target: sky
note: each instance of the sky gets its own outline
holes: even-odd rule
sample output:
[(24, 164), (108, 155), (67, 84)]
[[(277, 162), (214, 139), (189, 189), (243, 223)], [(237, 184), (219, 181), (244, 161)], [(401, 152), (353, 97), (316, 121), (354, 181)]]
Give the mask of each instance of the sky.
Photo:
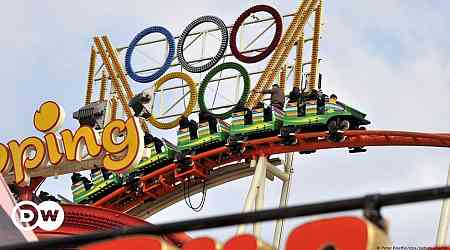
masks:
[[(446, 10), (450, 9), (450, 2), (444, 0), (426, 1), (398, 1), (392, 0), (370, 1), (343, 1), (325, 1), (323, 38), (321, 42), (321, 72), (324, 76), (324, 90), (328, 93), (337, 93), (339, 99), (368, 114), (367, 118), (373, 122), (367, 129), (379, 129), (428, 132), (450, 132), (450, 38), (447, 34), (450, 20)], [(56, 100), (70, 114), (81, 106), (84, 98), (90, 48), (93, 36), (107, 33), (116, 47), (127, 46), (136, 33), (147, 27), (157, 25), (166, 27), (174, 34), (180, 34), (189, 22), (202, 15), (215, 15), (230, 25), (248, 7), (258, 4), (270, 4), (283, 14), (294, 12), (300, 1), (240, 1), (236, 0), (158, 1), (30, 1), (17, 0), (9, 2), (0, 12), (0, 20), (2, 24), (0, 73), (2, 77), (0, 96), (1, 113), (4, 118), (0, 126), (0, 141), (5, 143), (11, 140), (38, 134), (32, 125), (33, 112), (46, 100)], [(364, 154), (349, 154), (346, 149), (326, 150), (310, 155), (295, 154), (294, 179), (288, 204), (300, 204), (352, 197), (379, 192), (391, 192), (445, 185), (450, 161), (449, 149), (410, 147), (372, 147)], [(396, 245), (411, 246), (431, 246), (435, 240), (441, 201), (430, 202), (384, 208), (382, 213), (390, 222), (390, 235)], [(205, 208), (199, 213), (194, 213), (181, 202), (149, 218), (152, 223), (165, 222), (241, 211), (251, 178), (245, 178), (208, 191)], [(69, 197), (70, 183), (67, 177), (49, 179), (42, 188), (55, 194), (60, 193)], [(277, 206), (281, 187), (279, 180), (266, 184), (266, 207)], [(232, 237), (235, 227), (195, 232), (192, 235), (210, 235), (223, 241)], [(285, 231), (289, 231), (301, 223), (318, 217), (287, 220)], [(263, 239), (272, 242), (272, 223), (264, 223)], [(67, 115), (65, 128), (76, 129), (77, 123)], [(132, 82), (133, 90), (141, 89), (142, 85)], [(362, 215), (358, 212), (345, 214)]]

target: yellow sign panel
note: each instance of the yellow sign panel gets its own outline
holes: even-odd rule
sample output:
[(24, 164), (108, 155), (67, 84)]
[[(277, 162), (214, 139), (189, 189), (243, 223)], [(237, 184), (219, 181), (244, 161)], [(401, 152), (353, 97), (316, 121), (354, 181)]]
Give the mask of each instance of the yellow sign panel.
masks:
[(102, 157), (102, 164), (105, 169), (112, 171), (123, 171), (130, 167), (135, 167), (139, 162), (142, 157), (144, 146), (144, 134), (138, 122), (137, 118), (131, 117), (127, 121), (119, 120), (114, 120), (107, 124), (101, 133), (88, 126), (83, 126), (77, 129), (75, 133), (67, 129), (63, 130), (58, 133), (64, 120), (65, 114), (62, 108), (56, 103), (51, 100), (42, 104), (38, 110), (34, 115), (34, 127), (39, 131), (45, 133), (43, 140), (35, 136), (26, 138), (20, 142), (13, 140), (9, 142), (5, 145), (0, 143), (0, 171), (4, 176), (13, 170), (16, 184), (26, 185), (30, 179), (30, 171), (42, 167), (52, 166), (56, 167), (63, 162), (72, 161), (81, 161), (84, 148), (90, 157)]

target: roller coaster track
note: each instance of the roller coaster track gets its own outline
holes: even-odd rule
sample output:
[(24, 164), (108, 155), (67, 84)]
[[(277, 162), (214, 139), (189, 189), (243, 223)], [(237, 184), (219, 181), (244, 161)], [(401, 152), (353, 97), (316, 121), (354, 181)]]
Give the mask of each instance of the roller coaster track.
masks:
[[(173, 192), (165, 194), (158, 199), (146, 202), (127, 211), (127, 214), (135, 216), (139, 218), (145, 219), (158, 212), (184, 199), (184, 194), (183, 185), (177, 185)], [(208, 190), (213, 188), (235, 180), (253, 175), (255, 171), (255, 168), (250, 167), (249, 163), (239, 163), (224, 166), (213, 170), (208, 177), (206, 184), (206, 189)], [(193, 195), (202, 192), (203, 184), (192, 185), (189, 195)], [(269, 162), (274, 165), (280, 165), (281, 161), (278, 159), (271, 159)], [(274, 174), (268, 171), (266, 177), (273, 182), (274, 179)]]
[[(450, 148), (450, 133), (429, 133), (398, 131), (368, 130), (351, 130), (344, 132), (346, 139), (342, 142), (333, 142), (327, 139), (328, 132), (299, 133), (295, 135), (298, 143), (291, 145), (283, 145), (283, 138), (277, 136), (251, 140), (240, 145), (246, 149), (242, 152), (234, 152), (229, 148), (224, 146), (191, 156), (194, 163), (193, 167), (188, 169), (180, 175), (176, 173), (177, 164), (173, 163), (163, 167), (140, 178), (144, 191), (141, 195), (136, 195), (124, 186), (97, 201), (93, 206), (104, 207), (144, 218), (155, 213), (160, 210), (169, 206), (182, 199), (182, 184), (189, 176), (198, 176), (207, 179), (206, 187), (212, 187), (253, 174), (248, 164), (230, 164), (234, 162), (239, 162), (243, 159), (255, 159), (260, 156), (266, 156), (291, 152), (309, 152), (317, 150), (337, 148), (349, 148), (373, 146), (421, 146)], [(200, 191), (199, 185), (193, 187), (193, 194)], [(271, 164), (280, 164), (275, 161)]]

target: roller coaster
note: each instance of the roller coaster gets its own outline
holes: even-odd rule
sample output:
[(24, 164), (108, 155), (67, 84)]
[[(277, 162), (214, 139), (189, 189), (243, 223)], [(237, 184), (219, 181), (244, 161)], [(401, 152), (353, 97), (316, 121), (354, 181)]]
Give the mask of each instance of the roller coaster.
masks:
[[(111, 172), (102, 167), (97, 157), (83, 156), (80, 162), (62, 162), (58, 167), (58, 174), (71, 174), (72, 203), (63, 206), (68, 213), (69, 219), (60, 230), (52, 233), (37, 231), (40, 238), (44, 238), (145, 223), (144, 219), (184, 199), (192, 209), (199, 211), (205, 201), (206, 190), (248, 176), (253, 176), (245, 202), (243, 212), (250, 212), (254, 206), (259, 211), (264, 201), (265, 178), (277, 178), (283, 181), (280, 207), (286, 206), (292, 181), (293, 153), (310, 154), (323, 149), (348, 148), (350, 153), (365, 153), (368, 147), (391, 146), (417, 146), (450, 148), (450, 133), (428, 133), (401, 131), (373, 130), (366, 127), (371, 123), (364, 113), (338, 99), (336, 94), (324, 94), (322, 76), (319, 72), (319, 53), (323, 0), (304, 0), (294, 13), (282, 16), (273, 7), (266, 5), (253, 6), (242, 13), (232, 26), (227, 26), (220, 18), (213, 16), (203, 16), (196, 19), (187, 26), (180, 36), (173, 36), (169, 30), (160, 26), (152, 26), (141, 31), (132, 39), (128, 47), (114, 48), (107, 36), (95, 37), (91, 52), (86, 95), (83, 107), (72, 115), (83, 126), (93, 127), (100, 135), (107, 123), (120, 118), (119, 108), (126, 118), (137, 117), (145, 134), (143, 155), (138, 165), (121, 172)], [(227, 79), (237, 79), (237, 90), (242, 89), (241, 95), (236, 94), (235, 103), (209, 108), (205, 101), (209, 83), (218, 83)], [(238, 45), (239, 32), (247, 26), (265, 22), (272, 23), (263, 33), (275, 26), (274, 36), (267, 47), (246, 50), (249, 46)], [(133, 63), (134, 53), (137, 49), (161, 42), (166, 48), (166, 57), (162, 66), (148, 69), (135, 69)], [(187, 59), (186, 50), (198, 40), (214, 32), (220, 34), (219, 50), (214, 56), (192, 60)], [(15, 187), (16, 194), (21, 200), (33, 199), (35, 190), (48, 177), (55, 175), (54, 171), (44, 168), (31, 173), (31, 184), (27, 187)], [(157, 102), (157, 95), (163, 96), (165, 91), (183, 89), (183, 95), (166, 111)], [(158, 129), (176, 129), (177, 144), (155, 137), (149, 124)], [(191, 239), (184, 233), (164, 237), (168, 242), (180, 247)], [(276, 225), (273, 247), (279, 249), (283, 224), (281, 219)], [(266, 62), (264, 71), (249, 72), (241, 63), (252, 64)], [(314, 24), (312, 38), (305, 39), (304, 26), (314, 15)], [(148, 87), (138, 94), (134, 93), (129, 83), (129, 78)], [(311, 61), (303, 62), (304, 47), (307, 42), (312, 42)], [(202, 73), (207, 72), (204, 78), (196, 83), (189, 74), (182, 72), (165, 72), (177, 68), (202, 77)], [(203, 199), (199, 206), (193, 206), (189, 197), (197, 193), (203, 193)], [(142, 42), (145, 36), (157, 33), (163, 35), (164, 39)], [(218, 27), (198, 32), (193, 31), (203, 23), (211, 23)], [(162, 88), (162, 84), (175, 79), (182, 80), (180, 86)], [(168, 114), (173, 107), (183, 101), (185, 110)], [(100, 91), (97, 101), (93, 101), (94, 84), (99, 84)], [(253, 232), (257, 237), (261, 237), (261, 224), (256, 222)], [(224, 70), (238, 71), (237, 75), (222, 77)], [(292, 65), (287, 61), (294, 46), (296, 50)], [(290, 94), (286, 91), (291, 73), (293, 77)], [(221, 61), (231, 57), (240, 62), (225, 62), (215, 66)], [(89, 178), (79, 173), (82, 169), (91, 171)], [(274, 100), (275, 91), (282, 93), (282, 100)], [(258, 81), (252, 87), (251, 76), (259, 76)], [(198, 122), (188, 117), (193, 113), (198, 113)], [(288, 27), (283, 29), (283, 21), (291, 19)], [(264, 93), (271, 93), (271, 101), (264, 99)], [(120, 141), (124, 135), (117, 132), (115, 140)], [(243, 233), (246, 226), (240, 225), (237, 233)], [(120, 53), (125, 53), (123, 65), (120, 61)], [(12, 181), (13, 174), (6, 174), (7, 181)], [(257, 18), (264, 11), (269, 17)], [(286, 159), (273, 158), (284, 153)], [(303, 71), (306, 65), (310, 66), (309, 72)], [(255, 43), (262, 33), (249, 43)], [(98, 54), (101, 58), (101, 63), (96, 62)], [(155, 113), (158, 108), (161, 112), (159, 116)], [(228, 44), (231, 52), (227, 54)]]

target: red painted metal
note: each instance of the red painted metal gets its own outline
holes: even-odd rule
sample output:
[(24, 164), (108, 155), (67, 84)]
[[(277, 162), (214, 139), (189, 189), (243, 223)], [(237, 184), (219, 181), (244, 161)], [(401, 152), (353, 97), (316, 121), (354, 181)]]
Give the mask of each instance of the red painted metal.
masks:
[[(40, 240), (53, 237), (61, 237), (63, 236), (90, 233), (100, 230), (108, 230), (137, 225), (148, 224), (148, 222), (135, 217), (112, 210), (83, 205), (65, 204), (63, 208), (65, 216), (63, 225), (58, 229), (54, 231), (46, 231), (38, 229), (34, 231)], [(184, 233), (175, 233), (162, 238), (175, 245), (180, 246), (191, 239), (191, 237)]]
[(33, 199), (33, 194), (36, 189), (40, 186), (45, 179), (44, 177), (35, 177), (37, 178), (32, 178), (30, 181), (30, 185), (28, 186), (22, 186), (24, 187), (18, 186), (17, 188), (20, 194), (20, 196), (19, 194), (20, 200), (27, 200), (29, 201)]
[(103, 205), (109, 201), (119, 196), (124, 193), (125, 193), (126, 189), (125, 187), (122, 187), (116, 190), (92, 204), (93, 207), (98, 207)]
[[(277, 136), (252, 140), (242, 144), (247, 150), (243, 153), (232, 153), (228, 147), (220, 147), (192, 156), (192, 159), (195, 163), (194, 168), (187, 170), (187, 173), (207, 173), (209, 169), (235, 161), (248, 158), (254, 159), (258, 156), (265, 156), (276, 154), (291, 152), (296, 152), (311, 151), (323, 149), (372, 146), (411, 146), (450, 147), (450, 134), (438, 133), (404, 132), (406, 131), (385, 131), (354, 130), (343, 133), (346, 137), (344, 142), (332, 142), (327, 139), (328, 132), (301, 133), (294, 135), (298, 138), (298, 143), (294, 145), (283, 145), (280, 143), (283, 139)], [(104, 206), (114, 210), (125, 212), (134, 207), (138, 206), (148, 199), (155, 199), (174, 189), (169, 186), (181, 185), (180, 178), (176, 178), (164, 179), (164, 185), (161, 185), (161, 181), (155, 183), (155, 178), (157, 179), (161, 176), (175, 176), (176, 163), (172, 163), (142, 177), (145, 193), (138, 197), (133, 197), (132, 201), (123, 204), (115, 203), (115, 199), (122, 196), (133, 195), (127, 193), (125, 188), (123, 187), (106, 196), (94, 204), (94, 206)], [(218, 155), (226, 155), (229, 157), (219, 161)], [(187, 177), (183, 173), (182, 178)]]
[(207, 175), (206, 168), (201, 166), (200, 164), (194, 164), (191, 168), (178, 174), (177, 172), (175, 175), (175, 179), (181, 181), (185, 181), (183, 180), (187, 179), (192, 176), (205, 179), (207, 178)]

